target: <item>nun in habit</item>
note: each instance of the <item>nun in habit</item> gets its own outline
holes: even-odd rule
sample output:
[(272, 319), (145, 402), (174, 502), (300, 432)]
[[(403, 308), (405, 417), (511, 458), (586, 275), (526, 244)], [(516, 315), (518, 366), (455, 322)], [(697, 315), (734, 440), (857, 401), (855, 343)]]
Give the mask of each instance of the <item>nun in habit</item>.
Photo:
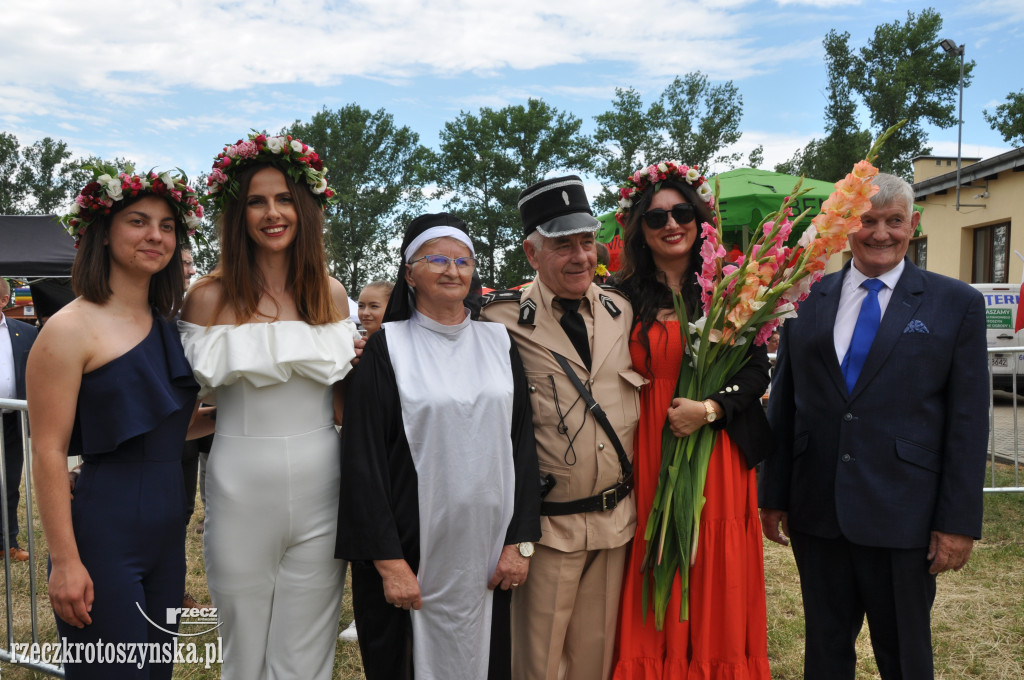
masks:
[(342, 465), (337, 556), (351, 561), (354, 610), (365, 674), (368, 680), (480, 680), (510, 677), (509, 605), (512, 591), (528, 577), (529, 560), (520, 554), (517, 543), (539, 540), (539, 476), (526, 378), (516, 346), (503, 325), (473, 320), (464, 302), (469, 294), (476, 263), (465, 223), (448, 213), (420, 216), (409, 224), (401, 248), (402, 262), (381, 330), (370, 337), (349, 385), (342, 429)]

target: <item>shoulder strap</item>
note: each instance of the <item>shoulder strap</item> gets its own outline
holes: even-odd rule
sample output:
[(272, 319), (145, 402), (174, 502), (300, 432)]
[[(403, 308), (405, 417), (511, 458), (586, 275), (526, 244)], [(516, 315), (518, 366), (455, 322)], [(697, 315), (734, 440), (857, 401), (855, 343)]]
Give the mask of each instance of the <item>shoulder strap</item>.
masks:
[(551, 353), (586, 403), (588, 408), (609, 438), (618, 456), (624, 480), (630, 480), (633, 473), (632, 465), (628, 459), (620, 440), (602, 408), (574, 371), (565, 357), (549, 349)]

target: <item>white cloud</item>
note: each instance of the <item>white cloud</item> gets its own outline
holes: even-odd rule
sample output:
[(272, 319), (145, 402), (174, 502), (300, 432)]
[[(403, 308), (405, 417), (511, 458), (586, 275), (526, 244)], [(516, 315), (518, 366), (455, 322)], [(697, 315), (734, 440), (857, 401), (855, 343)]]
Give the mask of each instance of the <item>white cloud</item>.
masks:
[[(961, 157), (986, 159), (1006, 152), (1010, 150), (1009, 145), (1004, 147), (978, 144), (962, 143)], [(932, 147), (932, 151), (931, 155), (938, 156), (955, 158), (957, 154), (957, 143), (955, 139), (947, 140), (929, 140), (928, 144)]]
[[(768, 132), (749, 129), (744, 131), (741, 139), (735, 144), (725, 149), (724, 153), (741, 153), (743, 157), (737, 167), (745, 167), (750, 152), (759, 145), (763, 145), (764, 160), (761, 169), (772, 170), (779, 163), (789, 160), (797, 150), (803, 148), (813, 137), (821, 137), (822, 133), (815, 133), (809, 134), (788, 132), (784, 133)], [(723, 171), (729, 168), (716, 168), (715, 171)]]
[[(249, 0), (243, 7), (236, 3), (182, 0), (172, 3), (139, 3), (100, 13), (94, 5), (63, 0), (41, 0), (33, 4), (17, 3), (0, 20), (6, 43), (0, 66), (10, 82), (34, 87), (47, 86), (125, 95), (153, 95), (184, 85), (216, 90), (244, 89), (258, 84), (304, 82), (319, 86), (336, 85), (349, 75), (394, 80), (425, 74), (491, 73), (505, 68), (530, 69), (604, 59), (628, 62), (649, 73), (676, 74), (700, 68), (716, 78), (740, 77), (758, 71), (757, 63), (767, 56), (756, 49), (747, 30), (752, 19), (725, 6), (712, 6), (690, 0), (649, 0), (643, 12), (627, 11), (615, 0), (551, 3), (546, 0), (522, 0), (517, 3), (488, 3), (463, 0), (377, 2), (364, 0), (346, 2)], [(111, 19), (116, 16), (117, 30), (111, 31)], [(694, 26), (715, 27), (694, 31)]]
[(782, 7), (801, 6), (810, 6), (820, 8), (831, 8), (844, 6), (857, 5), (861, 4), (861, 0), (776, 0), (777, 4)]

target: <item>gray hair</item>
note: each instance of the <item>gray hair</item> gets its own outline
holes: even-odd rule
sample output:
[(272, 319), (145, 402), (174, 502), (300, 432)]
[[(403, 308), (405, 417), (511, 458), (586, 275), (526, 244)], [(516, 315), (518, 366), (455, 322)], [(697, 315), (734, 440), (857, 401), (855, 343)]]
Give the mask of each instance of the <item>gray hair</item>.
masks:
[(537, 250), (542, 250), (547, 239), (545, 236), (538, 231), (535, 230), (529, 234), (526, 238)]
[(914, 194), (912, 186), (904, 179), (894, 175), (884, 173), (880, 173), (873, 179), (873, 184), (879, 187), (879, 191), (871, 199), (872, 207), (877, 209), (887, 207), (900, 202), (904, 204), (908, 215), (913, 212)]

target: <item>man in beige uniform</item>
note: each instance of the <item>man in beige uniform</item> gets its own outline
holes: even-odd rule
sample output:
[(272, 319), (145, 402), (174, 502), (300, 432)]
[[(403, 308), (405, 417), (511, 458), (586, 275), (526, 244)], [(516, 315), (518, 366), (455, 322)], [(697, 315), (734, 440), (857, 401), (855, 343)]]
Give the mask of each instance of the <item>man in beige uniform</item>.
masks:
[[(538, 275), (527, 291), (500, 291), (485, 296), (482, 319), (504, 323), (516, 340), (527, 373), (542, 479), (554, 482), (541, 507), (542, 537), (539, 543), (520, 545), (522, 555), (532, 555), (528, 578), (515, 590), (512, 609), (513, 679), (518, 680), (602, 680), (610, 675), (622, 574), (627, 546), (635, 532), (636, 512), (632, 493), (632, 445), (643, 378), (632, 370), (628, 346), (632, 308), (620, 292), (592, 284), (596, 261), (594, 233), (599, 223), (592, 215), (580, 178), (571, 176), (547, 180), (525, 190), (518, 200), (526, 238), (523, 249)], [(562, 355), (605, 413), (622, 447), (622, 456), (552, 353)]]

